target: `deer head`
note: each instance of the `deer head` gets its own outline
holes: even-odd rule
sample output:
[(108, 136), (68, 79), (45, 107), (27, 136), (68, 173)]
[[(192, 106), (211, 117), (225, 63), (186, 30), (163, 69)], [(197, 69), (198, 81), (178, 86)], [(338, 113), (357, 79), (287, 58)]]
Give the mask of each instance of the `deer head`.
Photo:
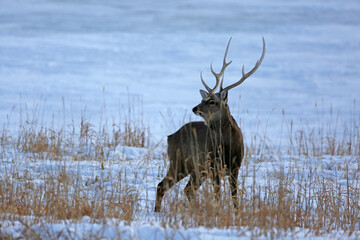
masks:
[[(210, 65), (211, 73), (215, 76), (216, 82), (214, 87), (210, 88), (205, 82), (202, 76), (202, 72), (200, 73), (200, 77), (203, 84), (207, 91), (200, 90), (200, 92), (202, 99), (201, 103), (193, 108), (193, 112), (197, 115), (202, 117), (205, 121), (207, 123), (222, 116), (224, 111), (228, 112), (227, 99), (228, 101), (228, 90), (232, 89), (239, 85), (243, 82), (256, 71), (262, 62), (265, 55), (266, 48), (265, 39), (263, 38), (263, 49), (261, 57), (257, 61), (255, 65), (249, 72), (245, 73), (244, 66), (242, 68), (242, 76), (240, 80), (224, 88), (223, 87), (224, 74), (226, 67), (230, 65), (232, 61), (226, 63), (226, 59), (231, 39), (230, 38), (228, 43), (226, 49), (223, 61), (223, 65), (219, 73), (216, 73), (213, 69), (212, 64)], [(215, 93), (215, 91), (220, 86), (219, 92)]]

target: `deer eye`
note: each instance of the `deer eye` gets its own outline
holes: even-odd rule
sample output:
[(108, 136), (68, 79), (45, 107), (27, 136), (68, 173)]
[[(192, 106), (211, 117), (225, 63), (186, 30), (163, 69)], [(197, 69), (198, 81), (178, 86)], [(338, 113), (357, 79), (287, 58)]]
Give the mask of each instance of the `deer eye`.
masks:
[(208, 104), (209, 102), (209, 105), (215, 105), (215, 101), (213, 100), (209, 100)]

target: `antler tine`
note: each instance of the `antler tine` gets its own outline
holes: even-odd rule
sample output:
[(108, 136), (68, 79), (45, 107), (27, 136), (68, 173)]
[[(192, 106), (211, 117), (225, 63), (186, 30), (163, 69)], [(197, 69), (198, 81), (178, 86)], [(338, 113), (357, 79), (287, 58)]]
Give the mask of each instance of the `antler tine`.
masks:
[(230, 38), (226, 48), (225, 55), (224, 53), (223, 65), (221, 71), (218, 73), (217, 73), (213, 70), (212, 63), (210, 64), (210, 68), (212, 73), (215, 77), (216, 79), (216, 83), (214, 87), (212, 88), (208, 87), (208, 85), (204, 82), (202, 76), (202, 72), (201, 75), (201, 80), (203, 84), (208, 91), (209, 93), (213, 94), (215, 90), (216, 90), (220, 83), (220, 79), (224, 73), (226, 69), (226, 67), (232, 63), (232, 61), (228, 62), (227, 64), (226, 59), (228, 52), (229, 46), (232, 38)]
[(258, 59), (254, 67), (254, 68), (247, 73), (245, 75), (244, 66), (243, 64), (242, 71), (242, 78), (237, 82), (223, 89), (221, 85), (220, 92), (224, 90), (229, 90), (239, 85), (255, 72), (261, 64), (264, 58), (266, 50), (266, 44), (264, 38), (265, 37), (262, 37), (263, 43), (263, 49), (262, 54), (259, 60)]
[(213, 90), (207, 85), (203, 79), (202, 74), (202, 70), (200, 74), (201, 80), (202, 82), (205, 87), (209, 93)]
[(216, 73), (213, 69), (212, 64), (210, 65), (212, 74), (215, 76), (216, 80), (216, 84), (214, 88), (213, 87), (212, 92), (214, 92), (219, 85), (220, 83), (220, 79), (223, 75), (228, 65), (229, 66), (232, 62), (233, 61), (228, 62), (227, 64), (226, 59), (228, 52), (228, 51), (232, 37), (231, 37), (227, 45), (223, 60), (223, 65), (221, 71), (218, 73)]
[(224, 75), (223, 74), (220, 84), (220, 88), (219, 92), (222, 92), (223, 88)]

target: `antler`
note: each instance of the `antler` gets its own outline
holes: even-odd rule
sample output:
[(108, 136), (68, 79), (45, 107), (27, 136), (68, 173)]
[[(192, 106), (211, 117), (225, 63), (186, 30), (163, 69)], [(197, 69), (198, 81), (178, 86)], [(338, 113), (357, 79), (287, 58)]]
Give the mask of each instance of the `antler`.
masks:
[(229, 90), (239, 85), (255, 72), (261, 64), (265, 55), (266, 47), (265, 41), (263, 36), (262, 38), (263, 42), (263, 49), (261, 57), (256, 63), (253, 69), (249, 71), (249, 72), (245, 74), (244, 70), (244, 66), (243, 64), (242, 71), (242, 78), (237, 82), (223, 89), (222, 86), (223, 82), (223, 78), (220, 85), (220, 91), (218, 92), (221, 92), (225, 90)]
[(216, 90), (219, 85), (220, 81), (220, 79), (223, 75), (227, 66), (231, 64), (232, 61), (231, 61), (227, 63), (226, 60), (227, 55), (230, 43), (232, 38), (230, 38), (227, 46), (226, 49), (223, 61), (223, 65), (221, 70), (219, 73), (215, 73), (214, 69), (213, 71), (212, 62), (210, 66), (212, 74), (214, 75), (216, 79), (216, 83), (214, 87), (212, 88), (209, 87), (204, 81), (202, 75), (202, 71), (200, 74), (201, 80), (203, 84), (209, 93), (209, 94), (213, 94), (215, 90)]

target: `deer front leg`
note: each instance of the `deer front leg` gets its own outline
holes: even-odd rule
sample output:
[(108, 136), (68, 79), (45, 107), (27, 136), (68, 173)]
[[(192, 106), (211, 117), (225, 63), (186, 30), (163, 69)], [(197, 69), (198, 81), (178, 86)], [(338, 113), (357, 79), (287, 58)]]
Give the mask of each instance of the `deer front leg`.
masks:
[(216, 200), (219, 201), (220, 199), (220, 178), (219, 174), (217, 174), (214, 176), (213, 183), (214, 191)]
[(204, 178), (199, 176), (199, 174), (192, 173), (190, 176), (190, 177), (189, 181), (184, 189), (184, 191), (187, 197), (189, 202), (191, 202), (194, 197), (194, 194), (199, 188), (203, 182), (204, 180)]
[(239, 170), (239, 168), (235, 168), (237, 169), (232, 170), (229, 178), (229, 181), (231, 189), (232, 200), (234, 208), (235, 209), (237, 209), (237, 181)]

